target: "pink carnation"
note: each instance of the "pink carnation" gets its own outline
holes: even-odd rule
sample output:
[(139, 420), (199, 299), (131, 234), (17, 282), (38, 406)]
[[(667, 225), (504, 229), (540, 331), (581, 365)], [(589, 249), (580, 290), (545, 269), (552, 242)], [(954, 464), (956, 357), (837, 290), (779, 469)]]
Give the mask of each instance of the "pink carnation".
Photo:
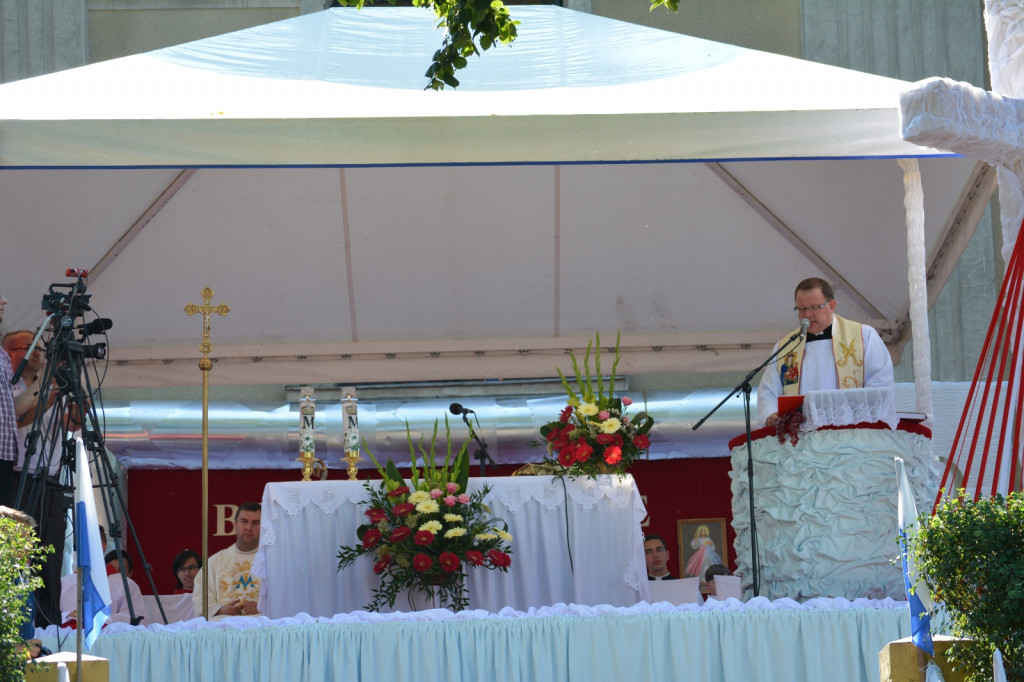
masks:
[(603, 410), (598, 413), (598, 418), (600, 421), (604, 421), (608, 419), (610, 417), (610, 413), (606, 410)]
[(446, 483), (446, 492), (453, 494), (457, 492), (459, 488), (457, 484), (453, 482)]
[(628, 397), (624, 397), (620, 400), (623, 406), (628, 406), (632, 404), (632, 399)]
[(439, 489), (432, 489), (429, 494), (432, 498), (436, 499), (442, 496), (443, 492)]
[(444, 498), (445, 505), (449, 506), (453, 506), (457, 503), (457, 499), (454, 495), (449, 495)]
[(470, 501), (470, 496), (464, 493), (457, 496), (456, 499), (459, 503), (464, 504), (468, 504)]

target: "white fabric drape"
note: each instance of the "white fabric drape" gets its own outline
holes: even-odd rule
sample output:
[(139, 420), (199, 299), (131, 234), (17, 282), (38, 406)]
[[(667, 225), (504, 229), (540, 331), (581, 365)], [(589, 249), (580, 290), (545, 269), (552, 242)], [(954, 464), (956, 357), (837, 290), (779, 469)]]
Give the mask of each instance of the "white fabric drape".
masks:
[[(889, 642), (911, 635), (906, 602), (865, 600), (819, 599), (806, 603), (758, 598), (744, 605), (735, 600), (706, 602), (703, 606), (641, 603), (631, 607), (559, 605), (520, 613), (506, 608), (502, 613), (433, 611), (411, 614), (354, 613), (321, 620), (304, 615), (272, 622), (266, 618), (231, 618), (213, 624), (197, 619), (172, 626), (152, 625), (144, 628), (118, 624), (105, 629), (92, 653), (110, 660), (110, 682), (233, 679), (260, 682), (299, 680), (306, 682), (347, 682), (483, 680), (490, 682), (557, 679), (572, 682), (640, 679), (762, 682), (819, 679), (834, 682), (876, 682), (879, 678), (878, 652)], [(43, 644), (56, 650), (58, 641), (52, 633)], [(63, 649), (74, 648), (74, 636), (63, 639)]]
[[(904, 459), (919, 508), (929, 508), (938, 489), (938, 473), (932, 463), (930, 442), (922, 435), (884, 429), (842, 429), (801, 433), (797, 445), (781, 444), (773, 435), (753, 441), (754, 500), (761, 564), (760, 594), (766, 597), (804, 599), (828, 596), (905, 598), (902, 570), (891, 561), (899, 552), (895, 542), (898, 532), (893, 456)], [(737, 574), (742, 576), (746, 595), (751, 592), (750, 521), (745, 443), (733, 449), (732, 468), (733, 526), (736, 531)]]
[[(486, 500), (493, 514), (507, 521), (512, 537), (512, 566), (507, 574), (478, 568), (466, 572), (471, 607), (495, 612), (505, 607), (524, 609), (558, 603), (630, 605), (649, 596), (641, 524), (647, 513), (632, 477), (602, 476), (561, 481), (545, 475), (469, 480), (469, 491), (478, 490), (485, 482), (492, 487)], [(260, 612), (276, 619), (302, 612), (324, 617), (363, 609), (380, 583), (367, 556), (341, 572), (336, 571), (338, 546), (359, 544), (355, 529), (366, 521), (359, 503), (367, 497), (363, 480), (268, 483), (264, 492), (260, 546), (252, 570), (261, 580)], [(411, 606), (401, 597), (394, 609), (407, 611)]]
[(928, 314), (927, 271), (927, 261), (924, 225), (925, 221), (923, 192), (920, 167), (916, 158), (897, 160), (904, 174), (904, 201), (906, 212), (907, 248), (908, 254), (908, 278), (914, 358), (914, 369), (917, 411), (932, 417), (933, 411), (931, 392), (931, 355)]
[[(993, 93), (1020, 99), (1024, 94), (1024, 8), (1018, 0), (985, 0), (985, 22), (988, 39), (989, 65)], [(997, 165), (1003, 239), (1002, 255), (1005, 263), (1009, 262), (1024, 214), (1024, 162), (1018, 159), (1010, 165)], [(1017, 148), (1024, 146), (1018, 138)]]

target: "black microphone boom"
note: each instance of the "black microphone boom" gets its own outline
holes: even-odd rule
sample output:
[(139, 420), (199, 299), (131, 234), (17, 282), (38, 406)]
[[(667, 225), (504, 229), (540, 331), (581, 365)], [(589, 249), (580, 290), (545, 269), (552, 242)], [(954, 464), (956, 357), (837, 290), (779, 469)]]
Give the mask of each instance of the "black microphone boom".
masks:
[(90, 322), (79, 326), (78, 329), (82, 330), (85, 336), (102, 333), (112, 328), (112, 320), (108, 318), (98, 318)]
[(450, 404), (449, 409), (452, 414), (457, 415), (463, 415), (472, 413), (475, 414), (474, 410), (465, 408), (460, 404), (456, 402)]

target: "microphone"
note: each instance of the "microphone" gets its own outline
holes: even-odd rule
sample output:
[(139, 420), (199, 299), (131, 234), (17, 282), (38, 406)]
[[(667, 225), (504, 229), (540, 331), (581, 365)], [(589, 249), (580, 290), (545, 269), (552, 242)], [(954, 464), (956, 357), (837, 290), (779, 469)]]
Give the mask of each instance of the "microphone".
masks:
[(112, 320), (108, 318), (98, 318), (90, 322), (76, 328), (83, 331), (83, 335), (85, 336), (102, 333), (112, 328)]
[(474, 410), (465, 408), (459, 403), (455, 402), (450, 404), (449, 408), (450, 412), (454, 415), (463, 415), (472, 413), (475, 414)]
[(806, 336), (810, 323), (809, 319), (805, 318), (801, 320), (800, 329), (791, 336), (787, 341), (785, 345), (787, 345), (799, 339), (804, 340)]

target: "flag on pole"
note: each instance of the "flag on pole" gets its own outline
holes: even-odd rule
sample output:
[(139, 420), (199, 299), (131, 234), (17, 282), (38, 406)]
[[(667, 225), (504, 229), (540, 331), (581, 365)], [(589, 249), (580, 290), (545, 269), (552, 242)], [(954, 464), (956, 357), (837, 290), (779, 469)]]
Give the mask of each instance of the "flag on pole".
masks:
[(921, 579), (915, 563), (907, 550), (907, 533), (916, 528), (918, 515), (914, 498), (904, 467), (904, 461), (896, 456), (895, 464), (898, 481), (898, 519), (904, 580), (911, 617), (912, 640), (918, 648), (934, 657), (934, 648), (930, 631), (930, 617), (932, 605), (928, 588)]
[(104, 557), (104, 549), (100, 544), (99, 526), (88, 460), (88, 454), (81, 438), (76, 438), (77, 477), (75, 495), (76, 516), (75, 527), (76, 567), (81, 577), (82, 589), (82, 607), (77, 619), (81, 622), (87, 648), (91, 648), (111, 613), (111, 601)]

